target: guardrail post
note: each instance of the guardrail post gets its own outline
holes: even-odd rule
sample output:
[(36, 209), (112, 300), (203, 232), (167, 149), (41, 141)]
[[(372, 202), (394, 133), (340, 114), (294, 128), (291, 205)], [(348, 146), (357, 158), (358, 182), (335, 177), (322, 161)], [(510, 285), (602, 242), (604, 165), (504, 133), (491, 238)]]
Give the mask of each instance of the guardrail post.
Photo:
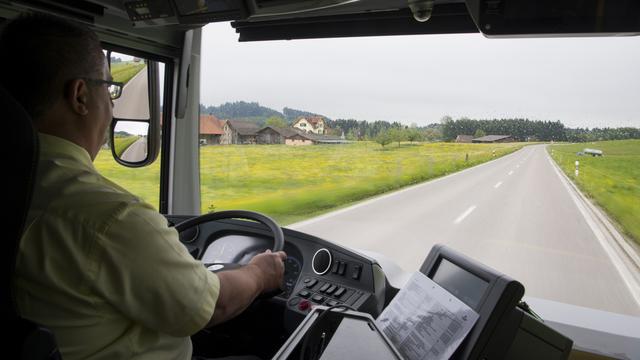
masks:
[(579, 174), (579, 161), (576, 160), (575, 163), (575, 176), (577, 177)]

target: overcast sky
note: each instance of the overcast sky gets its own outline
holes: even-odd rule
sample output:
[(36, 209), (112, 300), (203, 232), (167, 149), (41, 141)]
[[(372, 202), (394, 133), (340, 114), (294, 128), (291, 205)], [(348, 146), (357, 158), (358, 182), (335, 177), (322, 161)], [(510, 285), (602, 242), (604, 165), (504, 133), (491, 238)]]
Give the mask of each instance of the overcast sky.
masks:
[(479, 118), (504, 118), (519, 117), (541, 120), (560, 120), (569, 127), (640, 126), (640, 37), (525, 39), (487, 39), (478, 34), (456, 35), (429, 35), (258, 42), (238, 43), (238, 36), (228, 23), (215, 23), (206, 26), (203, 31), (201, 104), (216, 105), (239, 100), (256, 102), (279, 111), (286, 107), (318, 113), (333, 118), (351, 118), (370, 121), (383, 120), (424, 125), (439, 121), (443, 116)]

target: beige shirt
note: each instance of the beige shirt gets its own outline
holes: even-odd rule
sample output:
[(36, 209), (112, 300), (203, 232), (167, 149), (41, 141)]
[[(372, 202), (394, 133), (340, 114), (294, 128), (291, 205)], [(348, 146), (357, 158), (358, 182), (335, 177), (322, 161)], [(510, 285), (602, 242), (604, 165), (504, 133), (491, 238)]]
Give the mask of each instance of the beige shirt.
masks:
[(204, 328), (212, 316), (219, 293), (219, 279), (192, 258), (180, 243), (176, 231), (168, 227), (166, 219), (150, 206), (99, 174), (93, 166), (90, 156), (82, 147), (58, 137), (40, 134), (40, 159), (35, 187), (25, 233), (20, 244), (15, 281), (17, 303), (22, 316), (48, 327), (55, 333), (63, 359), (191, 359), (192, 347), (189, 336)]

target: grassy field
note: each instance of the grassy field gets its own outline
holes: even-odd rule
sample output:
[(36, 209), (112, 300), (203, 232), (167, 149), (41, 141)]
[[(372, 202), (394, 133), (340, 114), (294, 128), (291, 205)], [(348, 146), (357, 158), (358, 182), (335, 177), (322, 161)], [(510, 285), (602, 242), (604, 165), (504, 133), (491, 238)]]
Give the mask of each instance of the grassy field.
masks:
[(129, 136), (125, 137), (115, 137), (114, 140), (115, 153), (120, 157), (125, 150), (132, 144), (136, 142), (140, 137), (141, 136)]
[[(615, 220), (624, 233), (640, 244), (640, 140), (625, 140), (565, 145), (553, 145), (548, 148), (552, 156), (564, 171), (585, 194), (591, 198)], [(575, 154), (585, 148), (601, 149), (604, 153), (603, 157), (579, 156)], [(576, 159), (580, 162), (580, 170), (578, 178), (574, 173)]]
[[(525, 144), (460, 144), (448, 143), (388, 145), (384, 151), (375, 143), (362, 142), (346, 145), (289, 146), (283, 145), (245, 145), (205, 146), (200, 148), (202, 213), (230, 209), (247, 209), (266, 213), (284, 225), (318, 215), (382, 193), (451, 173), (492, 159), (494, 149), (498, 157), (521, 148)], [(103, 174), (157, 207), (158, 203), (159, 160), (150, 167), (139, 169), (128, 169), (116, 164), (107, 151), (103, 149), (96, 160), (96, 166)]]
[(499, 157), (523, 146), (515, 144), (455, 144), (449, 143), (388, 145), (384, 151), (375, 143), (361, 142), (347, 145), (323, 145), (294, 147), (279, 145), (210, 146), (201, 148), (201, 173), (202, 211), (233, 209), (250, 209), (268, 214), (283, 224), (288, 224), (327, 212), (376, 195), (460, 170), (491, 159), (493, 149)]
[(111, 63), (111, 74), (114, 82), (121, 82), (126, 84), (129, 80), (144, 68), (147, 66), (144, 62), (135, 63), (137, 62), (122, 62), (118, 63)]
[(152, 165), (141, 168), (128, 168), (116, 163), (111, 154), (111, 149), (101, 149), (98, 154), (94, 162), (95, 166), (101, 174), (140, 197), (152, 205), (157, 209), (159, 208), (160, 161), (160, 156)]

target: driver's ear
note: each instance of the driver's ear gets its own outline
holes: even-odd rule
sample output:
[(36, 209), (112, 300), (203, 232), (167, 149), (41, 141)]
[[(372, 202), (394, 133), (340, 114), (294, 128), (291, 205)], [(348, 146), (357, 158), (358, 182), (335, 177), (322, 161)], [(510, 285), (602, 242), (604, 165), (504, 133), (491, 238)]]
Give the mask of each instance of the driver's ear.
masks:
[(68, 83), (66, 88), (65, 95), (65, 100), (69, 105), (73, 111), (79, 115), (87, 115), (89, 111), (87, 104), (89, 95), (88, 90), (88, 85), (86, 81), (82, 79), (74, 79)]

